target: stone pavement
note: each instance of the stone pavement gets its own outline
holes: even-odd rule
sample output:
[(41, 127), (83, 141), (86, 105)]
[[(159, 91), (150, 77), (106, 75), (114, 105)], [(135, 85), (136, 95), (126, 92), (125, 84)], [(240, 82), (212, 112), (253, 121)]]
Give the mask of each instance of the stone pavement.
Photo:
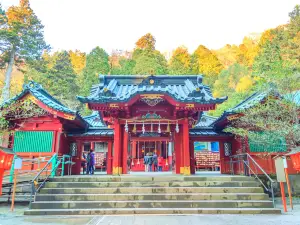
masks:
[[(155, 215), (151, 216), (146, 216), (140, 215), (134, 216), (52, 216), (24, 216), (23, 213), (27, 206), (17, 206), (15, 212), (10, 212), (8, 204), (0, 206), (0, 225), (78, 225), (186, 225), (251, 225), (300, 225), (300, 199), (294, 199), (295, 204), (293, 212), (288, 208), (289, 213), (284, 213), (281, 215), (184, 215), (174, 216), (176, 215), (164, 216)], [(283, 205), (277, 204), (277, 208), (282, 208)], [(276, 202), (280, 202), (279, 198)]]

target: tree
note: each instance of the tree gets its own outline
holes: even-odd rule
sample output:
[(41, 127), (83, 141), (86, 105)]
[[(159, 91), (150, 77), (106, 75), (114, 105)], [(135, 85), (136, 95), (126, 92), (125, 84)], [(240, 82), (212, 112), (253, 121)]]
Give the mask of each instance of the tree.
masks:
[(133, 53), (132, 59), (135, 61), (135, 65), (133, 69), (133, 73), (136, 74), (145, 74), (149, 75), (153, 74), (157, 75), (162, 74), (166, 74), (167, 72), (167, 62), (164, 56), (157, 50), (155, 50), (155, 38), (149, 33), (139, 39), (136, 43), (136, 47)]
[(6, 66), (5, 80), (5, 84), (3, 88), (2, 95), (3, 102), (9, 98), (9, 94), (11, 79), (12, 70), (14, 65), (18, 66), (25, 61), (25, 62), (29, 62), (40, 57), (43, 51), (44, 50), (49, 48), (46, 44), (44, 40), (43, 29), (44, 28), (40, 21), (34, 13), (29, 4), (29, 0), (20, 0), (19, 6), (13, 6), (8, 9), (6, 13), (5, 13), (0, 4), (0, 41), (1, 45), (0, 50), (1, 60), (1, 64)]
[(69, 53), (72, 65), (74, 70), (77, 75), (81, 73), (85, 66), (86, 62), (86, 54), (79, 51), (80, 50), (77, 50), (73, 51), (69, 51)]
[(218, 59), (225, 68), (227, 68), (237, 62), (239, 51), (239, 47), (235, 45), (232, 45), (226, 44), (224, 47), (213, 52), (216, 54), (216, 55)]
[(204, 46), (200, 45), (195, 51), (192, 56), (192, 67), (193, 73), (198, 74), (203, 74), (205, 78), (205, 80), (204, 81), (210, 85), (214, 83), (222, 69), (224, 69), (223, 65), (222, 65), (218, 59), (215, 54), (214, 54), (208, 49)]
[(170, 74), (182, 74), (184, 75), (191, 74), (191, 57), (189, 53), (187, 48), (183, 46), (176, 48), (170, 60), (169, 69), (168, 69)]
[(240, 46), (239, 44), (239, 48), (237, 56), (237, 62), (246, 66), (251, 67), (257, 54), (258, 54), (259, 47), (258, 45), (258, 41), (249, 37), (245, 37), (243, 40), (243, 42)]
[(76, 82), (77, 77), (73, 68), (69, 54), (66, 50), (61, 52), (56, 52), (51, 55), (44, 55), (45, 57), (30, 64), (27, 68), (25, 75), (25, 81), (28, 82), (28, 80), (33, 80), (40, 84), (53, 96), (61, 101), (66, 105), (71, 108), (76, 108), (80, 105), (76, 100), (75, 96), (79, 93), (79, 89)]
[(133, 73), (136, 74), (155, 75), (167, 74), (167, 62), (165, 58), (160, 52), (156, 50), (152, 51), (145, 50), (138, 54), (138, 55), (135, 59), (135, 65), (133, 69)]
[(154, 37), (151, 33), (147, 33), (147, 34), (141, 37), (136, 43), (136, 48), (144, 50), (155, 50), (156, 39)]
[(289, 149), (294, 148), (300, 143), (300, 133), (299, 118), (300, 106), (298, 101), (299, 95), (300, 74), (295, 74), (288, 76), (272, 79), (272, 82), (265, 83), (265, 86), (260, 90), (266, 93), (266, 98), (261, 102), (246, 110), (239, 112), (241, 116), (237, 119), (235, 119), (229, 127), (224, 130), (228, 131), (242, 137), (247, 137), (254, 141), (261, 146), (266, 146), (270, 145), (270, 139), (273, 143), (278, 142), (286, 143), (284, 147)]
[[(217, 98), (218, 97), (229, 95), (235, 92), (242, 92), (251, 89), (252, 85), (251, 83), (250, 85), (249, 82), (248, 77), (250, 80), (250, 74), (247, 68), (247, 67), (244, 66), (236, 63), (231, 66), (226, 70), (222, 70), (218, 78), (215, 82), (213, 86), (214, 94)], [(245, 87), (245, 83), (249, 84), (249, 85), (250, 86)]]
[(112, 75), (129, 75), (133, 74), (133, 69), (135, 66), (136, 62), (134, 60), (123, 57), (121, 57), (118, 62), (119, 65), (112, 67), (111, 72)]
[(87, 96), (90, 92), (92, 85), (99, 83), (99, 82), (98, 78), (99, 74), (108, 74), (110, 70), (109, 61), (109, 57), (107, 53), (102, 48), (98, 47), (96, 47), (87, 55), (86, 60), (86, 66), (83, 70), (80, 85), (81, 91), (81, 95)]
[(297, 35), (300, 30), (300, 5), (296, 5), (293, 10), (293, 11), (289, 13), (290, 21), (288, 25), (289, 34), (293, 37), (293, 36)]

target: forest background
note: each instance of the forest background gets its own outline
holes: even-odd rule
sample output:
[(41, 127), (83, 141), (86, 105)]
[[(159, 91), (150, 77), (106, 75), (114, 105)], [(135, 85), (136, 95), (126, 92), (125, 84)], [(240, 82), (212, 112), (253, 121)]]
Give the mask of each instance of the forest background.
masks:
[[(28, 0), (20, 0), (19, 5), (10, 7), (5, 11), (0, 7), (0, 84), (2, 100), (6, 100), (21, 91), (23, 83), (33, 80), (39, 83), (52, 95), (69, 107), (81, 111), (84, 115), (89, 113), (76, 99), (76, 95), (87, 96), (92, 85), (99, 83), (98, 74), (117, 75), (121, 74), (128, 75), (136, 74), (155, 75), (165, 74), (178, 75), (202, 74), (204, 78), (204, 84), (211, 86), (214, 97), (228, 96), (228, 100), (210, 114), (218, 116), (225, 110), (232, 107), (254, 92), (266, 87), (280, 79), (300, 74), (300, 6), (296, 5), (289, 14), (289, 19), (288, 23), (269, 29), (258, 35), (245, 36), (240, 45), (234, 45), (226, 44), (223, 48), (215, 50), (206, 47), (200, 44), (191, 55), (186, 47), (180, 46), (174, 50), (171, 56), (167, 57), (156, 49), (156, 37), (149, 33), (139, 38), (136, 42), (135, 48), (131, 51), (115, 50), (109, 53), (98, 45), (88, 54), (77, 50), (51, 52), (50, 47), (44, 40), (42, 24), (31, 8)], [(296, 90), (300, 88), (300, 84), (293, 84)]]

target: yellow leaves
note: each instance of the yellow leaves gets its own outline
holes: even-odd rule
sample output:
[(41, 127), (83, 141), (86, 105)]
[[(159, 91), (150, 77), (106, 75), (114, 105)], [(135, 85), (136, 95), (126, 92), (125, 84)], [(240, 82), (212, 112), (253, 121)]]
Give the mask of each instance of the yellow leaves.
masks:
[(151, 33), (147, 33), (147, 34), (141, 37), (136, 43), (136, 47), (140, 49), (145, 49), (154, 50), (155, 48), (156, 39), (155, 38)]
[(80, 50), (76, 50), (73, 52), (74, 51), (69, 51), (69, 53), (72, 65), (74, 70), (76, 74), (80, 74), (85, 67), (86, 65), (86, 54), (79, 51)]
[(21, 0), (19, 6), (13, 6), (9, 7), (6, 13), (8, 20), (8, 24), (9, 26), (13, 26), (16, 23), (27, 25), (28, 25), (31, 23), (30, 18), (32, 16), (33, 12), (31, 8), (29, 6), (29, 2), (25, 0)]
[(188, 50), (185, 46), (181, 46), (177, 48), (173, 51), (173, 53), (170, 63), (171, 65), (175, 59), (180, 61), (185, 68), (189, 68), (191, 65), (191, 60)]
[(244, 92), (250, 89), (253, 85), (253, 81), (250, 76), (246, 76), (241, 78), (236, 86), (236, 92)]

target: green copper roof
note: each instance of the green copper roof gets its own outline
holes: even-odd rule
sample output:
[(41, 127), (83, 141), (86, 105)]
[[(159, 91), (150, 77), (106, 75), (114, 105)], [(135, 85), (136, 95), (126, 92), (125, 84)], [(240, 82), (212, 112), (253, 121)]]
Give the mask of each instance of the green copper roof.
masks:
[(10, 104), (18, 100), (27, 94), (30, 93), (40, 101), (49, 107), (55, 110), (75, 115), (76, 111), (70, 109), (54, 98), (39, 84), (33, 81), (31, 81), (27, 84), (23, 85), (23, 89), (21, 93), (10, 99), (2, 103), (0, 107)]
[(107, 128), (103, 121), (102, 120), (101, 116), (100, 116), (99, 112), (95, 111), (93, 111), (91, 115), (84, 117), (83, 118), (86, 122), (87, 124), (88, 122), (89, 127), (90, 127)]
[(216, 117), (210, 116), (205, 113), (202, 113), (201, 116), (200, 116), (198, 121), (194, 128), (196, 129), (197, 128), (204, 128), (211, 127), (211, 125), (214, 121), (218, 119), (218, 117)]
[(294, 102), (297, 106), (300, 106), (300, 90), (298, 90), (294, 92), (289, 94), (284, 95), (284, 97), (286, 100)]
[(236, 113), (241, 112), (254, 106), (259, 103), (268, 96), (268, 92), (256, 92), (234, 107), (225, 111), (225, 112), (230, 113)]
[(99, 75), (100, 84), (93, 86), (89, 97), (84, 97), (78, 96), (79, 101), (86, 103), (95, 103), (118, 102), (125, 102), (134, 96), (138, 94), (154, 93), (157, 94), (166, 94), (181, 102), (193, 102), (203, 104), (215, 104), (224, 102), (228, 97), (214, 98), (209, 87), (202, 84), (202, 76), (198, 75), (153, 75), (149, 76), (135, 75)]

